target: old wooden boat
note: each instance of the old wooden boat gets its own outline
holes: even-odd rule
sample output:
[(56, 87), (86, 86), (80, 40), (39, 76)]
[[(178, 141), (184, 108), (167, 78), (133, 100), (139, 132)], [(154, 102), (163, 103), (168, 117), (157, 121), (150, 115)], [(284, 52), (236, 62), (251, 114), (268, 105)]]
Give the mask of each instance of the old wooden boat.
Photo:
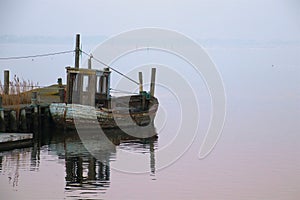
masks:
[[(111, 72), (109, 68), (105, 68), (102, 70), (67, 67), (67, 85), (64, 92), (66, 93), (64, 102), (50, 104), (50, 111), (54, 122), (58, 127), (62, 127), (70, 129), (79, 128), (96, 128), (100, 126), (102, 129), (113, 128), (119, 128), (137, 126), (144, 126), (153, 125), (155, 116), (159, 105), (157, 98), (154, 96), (155, 72), (155, 68), (152, 68), (151, 87), (149, 92), (143, 91), (142, 82), (142, 78), (140, 78), (140, 90), (139, 94), (115, 97), (111, 95), (110, 88), (110, 78)], [(140, 72), (140, 77), (142, 76)]]

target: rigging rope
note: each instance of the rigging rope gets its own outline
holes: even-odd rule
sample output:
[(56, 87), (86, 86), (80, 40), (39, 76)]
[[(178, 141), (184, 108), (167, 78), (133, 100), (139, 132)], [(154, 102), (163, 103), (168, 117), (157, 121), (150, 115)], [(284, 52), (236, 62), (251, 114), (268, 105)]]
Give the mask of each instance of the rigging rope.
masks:
[(94, 57), (94, 56), (87, 53), (81, 50), (82, 53), (88, 56), (96, 61), (101, 64), (109, 68), (122, 76), (124, 76), (124, 77), (138, 85), (139, 85), (139, 83), (126, 75), (119, 71), (109, 65)]
[[(65, 51), (57, 52), (42, 54), (33, 55), (21, 56), (4, 57), (0, 57), (0, 60), (11, 60), (26, 59), (31, 58), (44, 57), (58, 55), (70, 53), (74, 53), (76, 51), (74, 50), (68, 50), (70, 51)], [(80, 52), (88, 56), (96, 61), (101, 64), (109, 68), (115, 72), (131, 81), (136, 84), (139, 85), (139, 83), (121, 72), (111, 66), (92, 56), (84, 51), (80, 49)]]
[(138, 93), (132, 92), (121, 90), (110, 88), (111, 91), (115, 93), (119, 93), (130, 94), (140, 94)]
[(55, 52), (51, 53), (43, 54), (32, 55), (24, 56), (20, 56), (4, 57), (0, 57), (0, 60), (11, 60), (24, 59), (33, 58), (40, 57), (44, 57), (56, 55), (65, 54), (74, 52), (74, 50), (70, 50), (68, 51)]

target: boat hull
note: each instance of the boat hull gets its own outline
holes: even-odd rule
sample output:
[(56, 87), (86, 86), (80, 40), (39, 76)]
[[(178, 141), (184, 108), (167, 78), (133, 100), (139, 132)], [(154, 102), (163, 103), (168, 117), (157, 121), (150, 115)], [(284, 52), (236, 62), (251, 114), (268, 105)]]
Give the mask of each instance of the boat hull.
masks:
[(153, 100), (149, 100), (147, 109), (142, 110), (136, 107), (127, 108), (121, 107), (117, 107), (109, 109), (105, 108), (99, 108), (92, 106), (86, 105), (76, 104), (54, 103), (50, 104), (50, 110), (52, 118), (54, 122), (57, 126), (69, 129), (82, 128), (101, 128), (103, 129), (128, 127), (153, 125), (156, 114), (158, 107), (158, 102), (156, 98), (151, 99)]

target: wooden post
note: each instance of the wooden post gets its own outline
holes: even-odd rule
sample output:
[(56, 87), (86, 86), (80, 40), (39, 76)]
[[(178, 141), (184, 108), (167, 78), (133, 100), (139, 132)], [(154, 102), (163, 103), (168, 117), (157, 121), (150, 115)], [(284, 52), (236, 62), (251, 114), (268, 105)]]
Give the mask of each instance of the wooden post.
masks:
[(10, 112), (9, 122), (10, 126), (10, 131), (14, 132), (17, 131), (18, 128), (17, 125), (16, 111), (13, 110), (11, 111)]
[(2, 109), (0, 109), (0, 132), (5, 132), (6, 131), (6, 127), (4, 115), (4, 110)]
[(27, 126), (26, 113), (26, 109), (22, 109), (20, 113), (20, 128), (22, 132), (23, 130), (23, 132), (27, 131)]
[(31, 101), (32, 106), (33, 105), (37, 105), (37, 92), (32, 92)]
[(58, 78), (58, 82), (57, 80), (58, 84), (58, 89), (59, 87), (58, 92), (59, 90), (60, 103), (63, 103), (65, 100), (65, 90), (62, 84), (62, 78)]
[(9, 70), (5, 70), (4, 73), (4, 94), (8, 95), (9, 93)]
[(90, 58), (88, 60), (88, 69), (92, 69), (92, 60), (91, 62), (92, 56), (90, 56)]
[(146, 97), (145, 96), (143, 93), (143, 77), (142, 72), (139, 72), (139, 93), (142, 94), (141, 109), (144, 110), (145, 110)]
[(50, 113), (50, 111), (48, 107), (45, 107), (44, 110), (43, 117), (44, 115), (43, 122), (42, 121), (41, 126), (43, 126), (43, 130), (49, 130)]
[(58, 83), (58, 87), (61, 88), (62, 86), (62, 78), (58, 78), (57, 83)]
[(139, 92), (142, 93), (143, 91), (143, 77), (142, 72), (139, 72)]
[(39, 127), (39, 110), (37, 105), (34, 105), (33, 110), (32, 116), (33, 124), (33, 131), (36, 136), (36, 133), (38, 133)]
[(80, 53), (80, 34), (76, 34), (76, 40), (75, 55), (75, 68), (79, 69), (79, 65)]
[(32, 119), (33, 129), (34, 134), (38, 133), (39, 125), (39, 120), (40, 122), (39, 115), (39, 109), (37, 103), (37, 92), (32, 92), (31, 103), (31, 104), (33, 107)]
[(4, 111), (2, 107), (2, 96), (0, 96), (0, 132), (5, 132), (5, 128), (6, 130), (5, 125)]
[(65, 89), (63, 88), (59, 88), (59, 89), (60, 103), (64, 103), (65, 101)]
[(72, 68), (70, 67), (66, 67), (67, 75), (67, 79), (66, 94), (66, 103), (72, 103), (73, 88), (73, 84), (74, 82), (73, 77), (69, 71)]
[(150, 91), (150, 95), (153, 96), (154, 96), (155, 88), (155, 84), (156, 72), (156, 68), (152, 68), (151, 78)]

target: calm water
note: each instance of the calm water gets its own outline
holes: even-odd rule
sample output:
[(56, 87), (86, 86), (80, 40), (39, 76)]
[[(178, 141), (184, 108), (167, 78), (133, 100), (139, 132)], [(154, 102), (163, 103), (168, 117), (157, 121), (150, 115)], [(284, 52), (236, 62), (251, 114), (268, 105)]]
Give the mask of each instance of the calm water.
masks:
[[(99, 147), (97, 152), (92, 155), (85, 149), (76, 133), (51, 132), (45, 136), (34, 147), (4, 152), (0, 152), (0, 199), (103, 199), (107, 200), (134, 199), (171, 199), (175, 200), (188, 199), (207, 199), (218, 200), (229, 199), (234, 200), (249, 199), (296, 200), (300, 199), (300, 129), (299, 121), (300, 117), (300, 67), (299, 47), (291, 48), (275, 48), (209, 49), (209, 53), (218, 67), (222, 76), (226, 90), (227, 100), (227, 109), (226, 120), (222, 135), (216, 146), (209, 156), (202, 160), (198, 159), (199, 149), (209, 124), (211, 110), (210, 97), (203, 82), (195, 80), (188, 72), (183, 76), (193, 84), (197, 86), (197, 93), (199, 112), (199, 125), (196, 137), (181, 157), (176, 157), (175, 161), (166, 165), (161, 164), (168, 158), (162, 156), (162, 152), (169, 148), (169, 144), (176, 141), (180, 124), (180, 109), (176, 100), (166, 88), (157, 88), (157, 94), (160, 104), (156, 122), (157, 139), (148, 141), (144, 140), (135, 141), (117, 138), (110, 138), (115, 146), (105, 146)], [(141, 173), (133, 173), (129, 170), (121, 169), (141, 169)], [(169, 151), (168, 155), (173, 158), (176, 146), (173, 151)], [(158, 70), (157, 81), (163, 79)], [(190, 131), (182, 132), (190, 138)], [(124, 151), (134, 155), (133, 159)], [(184, 141), (177, 143), (179, 148)], [(187, 108), (195, 106), (188, 103)], [(178, 71), (181, 66), (175, 66)], [(191, 121), (196, 119), (187, 118)]]
[(145, 139), (133, 139), (127, 136), (122, 135), (119, 131), (110, 131), (109, 138), (114, 145), (99, 145), (101, 149), (97, 149), (97, 153), (92, 155), (85, 147), (76, 131), (52, 131), (42, 135), (40, 140), (35, 142), (33, 147), (1, 152), (0, 157), (1, 193), (2, 199), (61, 199), (65, 198), (72, 199), (99, 199), (104, 198), (107, 191), (112, 186), (112, 170), (109, 163), (116, 161), (116, 153), (118, 149), (124, 149), (149, 156), (149, 173), (146, 175), (150, 181), (155, 178), (155, 160), (154, 156), (157, 145), (157, 138)]

